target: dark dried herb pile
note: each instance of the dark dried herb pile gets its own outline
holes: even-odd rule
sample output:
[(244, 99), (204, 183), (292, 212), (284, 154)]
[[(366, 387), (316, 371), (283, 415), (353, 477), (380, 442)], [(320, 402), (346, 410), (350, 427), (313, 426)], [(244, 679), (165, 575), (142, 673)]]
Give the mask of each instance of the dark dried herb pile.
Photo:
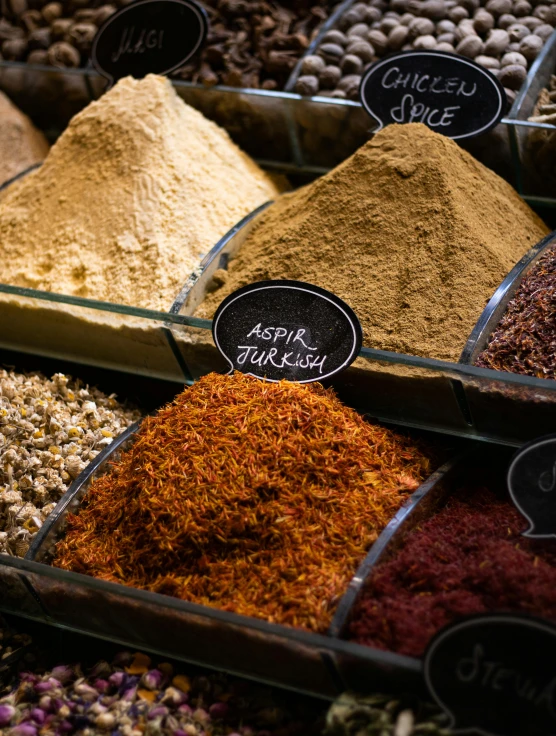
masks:
[(503, 316), (490, 338), (487, 347), (477, 358), (476, 365), (480, 367), (522, 374), (540, 378), (556, 379), (556, 246), (552, 246), (526, 275), (509, 303)]
[(355, 607), (349, 630), (349, 638), (365, 645), (413, 656), (421, 656), (432, 636), (441, 628), (462, 616), (496, 610), (530, 614), (556, 621), (556, 545), (554, 541), (525, 539), (521, 534), (527, 524), (514, 506), (507, 500), (502, 500), (488, 488), (463, 489), (442, 511), (411, 533), (395, 556), (377, 567)]
[(224, 375), (207, 374), (154, 416), (145, 420), (134, 444), (108, 474), (92, 483), (82, 512), (69, 517), (67, 537), (58, 544), (55, 566), (267, 620), (324, 632), (340, 598), (362, 558), (389, 520), (430, 471), (430, 452), (425, 445), (365, 420), (319, 384), (269, 383), (242, 374)]

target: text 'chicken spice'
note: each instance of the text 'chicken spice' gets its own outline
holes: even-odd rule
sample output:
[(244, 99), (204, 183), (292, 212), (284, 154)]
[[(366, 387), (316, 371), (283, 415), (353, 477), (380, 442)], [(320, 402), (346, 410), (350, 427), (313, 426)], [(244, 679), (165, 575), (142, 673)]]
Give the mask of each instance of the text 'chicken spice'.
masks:
[(237, 373), (233, 375), (209, 374), (177, 397), (175, 401), (144, 421), (134, 444), (108, 474), (92, 483), (80, 513), (68, 517), (68, 534), (57, 546), (56, 566), (274, 622), (325, 631), (339, 599), (362, 558), (398, 508), (430, 472), (430, 452), (425, 445), (367, 421), (318, 384), (270, 383)]

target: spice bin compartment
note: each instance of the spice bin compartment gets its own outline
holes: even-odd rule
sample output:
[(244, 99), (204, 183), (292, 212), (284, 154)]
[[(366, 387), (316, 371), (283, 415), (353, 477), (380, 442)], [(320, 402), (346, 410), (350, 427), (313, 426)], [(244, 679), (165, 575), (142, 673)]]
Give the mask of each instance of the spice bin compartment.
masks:
[[(418, 490), (415, 494), (415, 503), (409, 504), (398, 512), (397, 517), (382, 533), (360, 569), (361, 575), (357, 582), (357, 589), (352, 593), (349, 607), (339, 613), (333, 622), (338, 636), (347, 641), (348, 633), (347, 628), (355, 611), (355, 605), (367, 582), (379, 566), (395, 557), (399, 549), (411, 533), (423, 523), (432, 519), (444, 508), (450, 499), (458, 497), (458, 493), (473, 477), (478, 467), (482, 467), (486, 476), (498, 486), (506, 471), (512, 454), (507, 451), (502, 450), (497, 454), (477, 452), (459, 458), (459, 462), (452, 462), (442, 477), (438, 472), (439, 477)], [(337, 662), (347, 689), (357, 690), (358, 684), (365, 675), (364, 669), (346, 653), (338, 656)], [(421, 659), (416, 657), (408, 657), (416, 666), (421, 664)], [(353, 647), (366, 648), (366, 645), (350, 642)]]
[(386, 552), (390, 550), (394, 539), (398, 545), (407, 532), (433, 513), (452, 490), (454, 481), (461, 473), (466, 457), (462, 456), (446, 463), (431, 475), (412, 495), (383, 530), (360, 565), (341, 599), (329, 628), (329, 636), (342, 637), (354, 604), (367, 577)]
[[(468, 409), (477, 430), (487, 435), (505, 425), (505, 434), (523, 442), (554, 431), (555, 401), (556, 382), (549, 379), (535, 378), (504, 372), (473, 368), (482, 374), (464, 383), (464, 391)], [(556, 241), (556, 233), (551, 233), (531, 249), (510, 272), (494, 294), (477, 322), (461, 355), (460, 361), (472, 366), (481, 352), (486, 348), (489, 339), (526, 274), (530, 271), (541, 257)], [(515, 378), (528, 380), (513, 380), (512, 385), (489, 379), (489, 374), (494, 377), (511, 376)]]
[(486, 306), (473, 329), (460, 357), (460, 362), (465, 364), (474, 365), (478, 356), (486, 347), (490, 336), (500, 320), (524, 277), (549, 247), (553, 246), (556, 241), (556, 231), (551, 233), (530, 249), (513, 268), (502, 282)]
[[(76, 481), (48, 519), (25, 560), (33, 571), (49, 573), (35, 581), (34, 589), (50, 619), (60, 625), (93, 633), (131, 645), (139, 643), (162, 653), (172, 651), (175, 655), (203, 664), (282, 684), (300, 690), (309, 690), (330, 696), (339, 689), (335, 661), (336, 652), (329, 637), (224, 611), (50, 567), (48, 563), (55, 543), (63, 533), (68, 513), (76, 510), (94, 478), (104, 473), (118, 453), (130, 446), (137, 428), (135, 424), (119, 437), (103, 456), (89, 466)], [(390, 671), (404, 670), (403, 661), (366, 652), (364, 659), (371, 676), (387, 676)], [(413, 671), (400, 672), (401, 677), (412, 677)], [(444, 470), (432, 476), (435, 480)]]
[(530, 203), (554, 208), (556, 202), (556, 179), (553, 174), (554, 152), (556, 148), (555, 125), (528, 121), (534, 112), (541, 90), (548, 85), (551, 75), (556, 74), (556, 30), (549, 39), (528, 72), (526, 80), (519, 93), (508, 117), (514, 133), (514, 147), (518, 162), (519, 176), (517, 182), (517, 190), (528, 199)]

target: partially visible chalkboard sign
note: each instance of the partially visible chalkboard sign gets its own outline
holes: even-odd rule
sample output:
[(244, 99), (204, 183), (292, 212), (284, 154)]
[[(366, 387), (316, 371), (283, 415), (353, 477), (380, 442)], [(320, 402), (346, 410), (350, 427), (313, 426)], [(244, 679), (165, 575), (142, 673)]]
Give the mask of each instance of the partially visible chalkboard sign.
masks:
[(556, 435), (547, 435), (522, 446), (513, 458), (508, 471), (507, 480), (508, 488), (514, 504), (530, 524), (530, 528), (524, 532), (524, 536), (536, 538), (556, 537)]
[(285, 379), (301, 383), (323, 380), (348, 367), (358, 354), (362, 343), (362, 328), (353, 310), (335, 295), (316, 286), (298, 281), (276, 280), (257, 282), (235, 291), (221, 303), (215, 315), (212, 331), (216, 345), (231, 367), (230, 372), (236, 370), (270, 381)]
[(556, 627), (539, 619), (509, 614), (481, 614), (463, 620), (442, 630), (431, 642), (426, 652), (424, 662), (424, 674), (431, 695), (451, 718), (450, 733), (476, 733), (486, 736), (553, 736), (556, 732)]
[(92, 62), (97, 71), (112, 82), (129, 75), (140, 79), (148, 74), (166, 74), (180, 67), (198, 51), (204, 42), (208, 31), (208, 21), (206, 11), (193, 0), (138, 0), (120, 10), (108, 18), (98, 31), (93, 41), (91, 56)]
[(434, 51), (405, 51), (388, 57), (371, 65), (361, 80), (360, 99), (367, 112), (380, 123), (380, 128), (392, 123), (423, 123), (433, 130), (453, 139), (462, 139), (478, 135), (491, 129), (501, 120), (507, 104), (505, 92), (501, 84), (489, 71), (472, 61), (448, 52)]

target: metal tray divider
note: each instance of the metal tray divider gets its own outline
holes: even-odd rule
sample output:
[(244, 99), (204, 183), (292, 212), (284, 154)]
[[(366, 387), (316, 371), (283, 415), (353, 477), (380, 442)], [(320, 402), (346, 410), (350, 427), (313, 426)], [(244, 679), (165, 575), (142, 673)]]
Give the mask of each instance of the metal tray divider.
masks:
[(362, 589), (378, 563), (382, 561), (386, 553), (391, 554), (393, 543), (398, 544), (409, 528), (413, 528), (443, 500), (451, 489), (454, 478), (460, 471), (469, 454), (465, 452), (445, 463), (426, 479), (399, 510), (380, 534), (355, 573), (340, 601), (328, 630), (328, 635), (334, 638), (342, 638), (346, 627), (351, 617), (355, 603)]
[(459, 362), (468, 365), (473, 365), (478, 355), (486, 347), (489, 337), (500, 320), (509, 302), (514, 295), (526, 273), (530, 270), (547, 249), (556, 243), (556, 231), (553, 231), (530, 249), (510, 271), (497, 289), (487, 304), (472, 330), (461, 354)]

